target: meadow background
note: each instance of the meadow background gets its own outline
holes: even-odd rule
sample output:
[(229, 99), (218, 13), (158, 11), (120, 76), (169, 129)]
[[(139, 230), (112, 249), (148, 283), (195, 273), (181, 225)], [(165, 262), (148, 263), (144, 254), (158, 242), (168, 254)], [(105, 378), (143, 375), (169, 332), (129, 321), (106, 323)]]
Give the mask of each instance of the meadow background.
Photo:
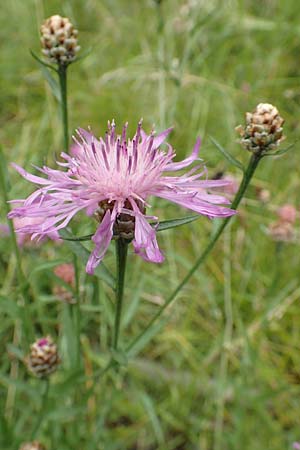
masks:
[[(208, 259), (167, 311), (168, 325), (120, 371), (86, 379), (82, 376), (96, 374), (107, 362), (113, 323), (112, 292), (99, 278), (85, 276), (84, 266), (80, 267), (81, 370), (74, 370), (67, 344), (70, 340), (70, 307), (57, 299), (52, 289), (59, 282), (53, 274), (53, 267), (62, 262), (73, 262), (69, 245), (42, 244), (22, 248), (22, 265), (35, 299), (28, 309), (36, 336), (51, 334), (59, 343), (62, 365), (52, 378), (49, 401), (43, 412), (43, 423), (37, 436), (49, 449), (70, 450), (197, 450), (289, 450), (300, 437), (300, 330), (299, 241), (278, 245), (265, 233), (278, 207), (287, 202), (299, 207), (300, 172), (297, 143), (288, 154), (279, 158), (264, 158), (240, 208), (239, 215), (227, 229)], [(131, 134), (142, 116), (146, 131), (154, 122), (158, 131), (172, 125), (176, 128), (169, 139), (180, 159), (190, 153), (198, 134), (203, 140), (201, 154), (208, 167), (210, 178), (220, 171), (240, 176), (220, 155), (209, 139), (210, 134), (244, 163), (250, 157), (237, 143), (234, 129), (259, 102), (269, 102), (277, 106), (285, 121), (286, 145), (299, 139), (300, 91), (300, 9), (298, 0), (185, 0), (162, 0), (159, 6), (153, 0), (77, 0), (63, 1), (3, 0), (0, 11), (1, 67), (0, 102), (1, 113), (0, 139), (7, 161), (14, 161), (32, 171), (31, 164), (52, 164), (62, 148), (61, 126), (56, 101), (29, 49), (39, 53), (39, 26), (45, 18), (53, 14), (67, 15), (78, 28), (82, 52), (92, 47), (90, 55), (69, 68), (69, 108), (71, 128), (91, 126), (96, 135), (104, 134), (108, 119), (114, 118), (119, 127), (128, 120)], [(29, 438), (40, 413), (43, 383), (29, 375), (22, 361), (28, 350), (22, 319), (22, 304), (16, 276), (16, 260), (9, 237), (0, 238), (0, 353), (0, 448), (13, 450)], [(163, 265), (144, 263), (130, 249), (122, 339), (123, 345), (139, 332), (192, 265), (203, 248), (214, 226), (214, 222), (201, 218), (192, 224), (160, 234), (159, 241), (167, 259)], [(10, 198), (21, 198), (31, 192), (32, 187), (9, 167)], [(184, 216), (186, 212), (164, 201), (156, 201), (155, 213), (162, 219)], [(95, 224), (79, 216), (74, 222), (73, 231), (79, 235), (91, 233)], [(270, 200), (264, 203), (256, 196), (259, 188), (270, 190)], [(104, 261), (114, 271), (114, 249), (112, 244)], [(5, 222), (4, 210), (1, 206), (1, 223)]]

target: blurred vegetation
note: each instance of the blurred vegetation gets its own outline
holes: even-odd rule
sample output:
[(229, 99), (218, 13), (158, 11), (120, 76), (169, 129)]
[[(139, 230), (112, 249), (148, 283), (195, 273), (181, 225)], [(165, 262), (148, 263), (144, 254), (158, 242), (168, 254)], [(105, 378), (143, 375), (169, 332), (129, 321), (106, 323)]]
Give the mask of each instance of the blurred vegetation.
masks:
[[(85, 276), (84, 267), (80, 267), (82, 367), (85, 375), (96, 377), (85, 379), (74, 369), (67, 345), (70, 331), (69, 306), (58, 300), (52, 289), (56, 282), (52, 269), (57, 263), (73, 261), (68, 245), (43, 244), (27, 246), (22, 251), (23, 270), (30, 281), (34, 300), (28, 309), (37, 337), (48, 333), (57, 338), (63, 362), (61, 368), (52, 378), (50, 396), (38, 437), (48, 449), (71, 450), (155, 450), (276, 450), (291, 449), (293, 441), (300, 440), (299, 398), (300, 384), (299, 242), (277, 245), (265, 232), (278, 206), (288, 202), (299, 208), (300, 167), (296, 145), (286, 156), (263, 159), (238, 216), (205, 263), (168, 311), (169, 323), (143, 351), (118, 372), (97, 375), (107, 360), (112, 330), (112, 291), (96, 278)], [(300, 13), (298, 0), (161, 0), (85, 0), (52, 1), (30, 0), (3, 0), (0, 11), (1, 65), (0, 103), (0, 138), (7, 159), (32, 170), (31, 165), (53, 164), (62, 147), (62, 133), (56, 101), (29, 49), (40, 52), (38, 29), (43, 19), (53, 14), (67, 15), (77, 25), (82, 53), (92, 46), (89, 56), (69, 68), (69, 105), (71, 129), (90, 126), (97, 135), (105, 133), (107, 120), (114, 118), (119, 127), (128, 120), (131, 134), (142, 116), (146, 130), (155, 124), (157, 131), (174, 124), (170, 140), (180, 159), (190, 152), (198, 134), (203, 138), (202, 155), (212, 177), (219, 170), (239, 176), (220, 155), (209, 139), (210, 134), (245, 163), (249, 156), (236, 142), (234, 127), (244, 120), (244, 112), (252, 110), (259, 101), (275, 104), (285, 119), (286, 146), (299, 137), (300, 89)], [(0, 239), (1, 316), (0, 425), (0, 448), (14, 450), (23, 441), (29, 440), (40, 412), (43, 383), (27, 374), (22, 359), (29, 349), (24, 337), (19, 288), (16, 281), (16, 261), (9, 238)], [(202, 218), (191, 224), (160, 235), (160, 244), (166, 255), (166, 262), (160, 266), (143, 262), (130, 252), (122, 340), (126, 343), (139, 332), (192, 265), (214, 227), (214, 222)], [(23, 198), (33, 188), (9, 167), (10, 198)], [(154, 212), (162, 219), (185, 215), (177, 207), (157, 200)], [(77, 235), (92, 233), (94, 224), (82, 217), (73, 221)], [(270, 202), (262, 203), (257, 196), (257, 188), (269, 189)], [(106, 265), (114, 270), (113, 244), (106, 258)]]

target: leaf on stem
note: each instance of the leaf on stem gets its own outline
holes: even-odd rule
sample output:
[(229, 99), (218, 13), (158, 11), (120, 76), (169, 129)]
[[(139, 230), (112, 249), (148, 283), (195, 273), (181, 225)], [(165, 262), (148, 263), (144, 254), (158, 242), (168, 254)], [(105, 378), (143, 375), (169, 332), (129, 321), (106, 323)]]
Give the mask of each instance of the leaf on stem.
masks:
[(51, 65), (44, 62), (39, 58), (31, 51), (32, 56), (37, 60), (39, 64), (44, 77), (48, 83), (52, 92), (52, 93), (59, 103), (61, 102), (61, 96), (59, 84), (55, 78), (52, 75), (48, 68), (50, 68), (56, 72), (57, 74), (57, 70), (52, 66)]
[[(157, 231), (163, 231), (176, 227), (181, 226), (194, 221), (198, 219), (201, 215), (193, 215), (191, 216), (186, 216), (182, 218), (172, 219), (164, 221), (159, 222), (158, 226), (156, 228)], [(155, 227), (155, 224), (150, 224), (154, 227)]]
[(225, 149), (219, 144), (219, 142), (215, 140), (212, 136), (209, 136), (211, 141), (222, 154), (228, 161), (228, 162), (236, 167), (243, 172), (245, 171), (243, 164), (234, 157)]

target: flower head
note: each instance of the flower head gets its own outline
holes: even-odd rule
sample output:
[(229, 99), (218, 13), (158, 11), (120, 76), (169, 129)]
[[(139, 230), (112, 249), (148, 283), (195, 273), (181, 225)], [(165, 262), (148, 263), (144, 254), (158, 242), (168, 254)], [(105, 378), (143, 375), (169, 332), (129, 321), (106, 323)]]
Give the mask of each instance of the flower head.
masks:
[(74, 27), (68, 18), (57, 15), (53, 15), (44, 21), (40, 28), (41, 36), (41, 42), (43, 49), (42, 51), (45, 56), (49, 58), (51, 62), (62, 64), (68, 64), (74, 60), (80, 48), (77, 39), (78, 31)]
[(276, 107), (267, 103), (259, 103), (252, 113), (248, 112), (246, 114), (246, 126), (239, 125), (236, 129), (241, 137), (241, 144), (249, 151), (260, 154), (267, 151), (275, 149), (284, 138), (283, 133), (283, 129), (284, 119), (280, 116)]
[(45, 450), (45, 448), (41, 443), (37, 441), (32, 441), (34, 442), (25, 442), (25, 444), (22, 444), (19, 450)]
[(34, 442), (30, 442), (24, 443), (22, 444), (19, 450), (45, 450), (45, 448), (42, 444), (37, 441), (32, 441)]
[(152, 132), (149, 136), (141, 129), (141, 121), (132, 140), (126, 138), (127, 123), (123, 129), (122, 135), (116, 136), (114, 123), (110, 124), (104, 139), (97, 139), (89, 132), (79, 129), (77, 144), (72, 156), (65, 153), (60, 154), (66, 162), (58, 164), (66, 170), (55, 170), (45, 166), (39, 169), (47, 178), (31, 175), (18, 165), (13, 166), (26, 179), (41, 186), (24, 201), (23, 205), (11, 211), (8, 217), (44, 217), (43, 223), (22, 227), (16, 231), (32, 233), (32, 237), (40, 237), (66, 227), (74, 215), (84, 209), (87, 215), (94, 215), (99, 223), (98, 227), (92, 239), (95, 245), (87, 264), (87, 272), (91, 274), (103, 258), (112, 238), (119, 237), (133, 241), (134, 251), (147, 261), (161, 263), (164, 258), (158, 246), (155, 226), (150, 225), (149, 220), (159, 222), (157, 217), (145, 213), (150, 206), (148, 202), (149, 197), (154, 196), (165, 199), (211, 218), (230, 216), (236, 212), (218, 204), (230, 202), (222, 196), (210, 193), (206, 190), (229, 184), (227, 180), (209, 180), (201, 178), (206, 172), (202, 164), (197, 164), (183, 175), (172, 175), (172, 173), (183, 170), (198, 160), (200, 138), (196, 142), (192, 155), (180, 162), (174, 162), (175, 152), (168, 143), (166, 150), (160, 149), (171, 129), (166, 130), (156, 136)]
[(287, 222), (293, 224), (295, 223), (297, 216), (297, 211), (295, 207), (293, 205), (289, 204), (285, 204), (279, 208), (277, 212), (278, 217), (280, 221), (285, 222)]
[(30, 347), (30, 353), (27, 358), (27, 364), (28, 368), (35, 376), (40, 377), (45, 377), (56, 371), (57, 368), (60, 362), (60, 359), (58, 354), (57, 347), (50, 336), (48, 336), (39, 339), (33, 343)]

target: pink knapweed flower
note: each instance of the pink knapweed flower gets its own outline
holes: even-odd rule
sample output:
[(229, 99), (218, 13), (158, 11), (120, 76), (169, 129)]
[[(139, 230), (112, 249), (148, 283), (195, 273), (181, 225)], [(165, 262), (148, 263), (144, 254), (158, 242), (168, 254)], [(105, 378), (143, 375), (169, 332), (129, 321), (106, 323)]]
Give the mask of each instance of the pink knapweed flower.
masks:
[[(19, 230), (20, 230), (26, 226), (31, 225), (41, 224), (44, 219), (43, 217), (15, 217), (13, 220), (13, 225), (15, 230)], [(17, 243), (20, 248), (27, 244), (31, 243), (31, 233), (24, 232), (18, 231), (17, 238)], [(46, 234), (39, 240), (42, 241), (48, 238), (52, 240), (59, 241), (60, 237), (57, 231), (55, 230)], [(0, 224), (0, 237), (5, 237), (9, 236), (10, 232), (9, 227), (3, 224)]]
[(66, 227), (73, 216), (81, 210), (85, 210), (87, 215), (94, 214), (100, 223), (92, 239), (95, 245), (87, 263), (86, 269), (89, 274), (93, 274), (94, 270), (103, 258), (112, 238), (116, 235), (133, 240), (134, 251), (148, 261), (160, 263), (164, 258), (158, 246), (155, 227), (151, 226), (148, 221), (153, 220), (157, 222), (159, 218), (145, 214), (149, 206), (148, 201), (150, 195), (163, 198), (211, 218), (231, 216), (235, 211), (219, 205), (230, 202), (222, 196), (209, 193), (205, 190), (228, 184), (223, 180), (215, 180), (199, 179), (206, 173), (202, 165), (197, 164), (185, 174), (172, 177), (172, 172), (176, 172), (189, 166), (199, 158), (200, 138), (196, 142), (192, 155), (180, 162), (174, 162), (175, 152), (168, 143), (166, 151), (160, 148), (171, 130), (170, 128), (155, 136), (153, 132), (149, 136), (141, 129), (141, 121), (132, 140), (126, 137), (127, 123), (120, 137), (115, 134), (115, 123), (109, 125), (105, 138), (97, 139), (89, 132), (79, 128), (76, 150), (72, 155), (61, 153), (66, 162), (58, 164), (66, 170), (55, 170), (45, 166), (39, 169), (47, 178), (32, 175), (19, 166), (13, 165), (23, 177), (40, 187), (23, 201), (23, 205), (12, 210), (9, 215), (10, 218), (21, 217), (31, 218), (40, 217), (44, 219), (41, 223), (22, 227), (16, 231), (30, 233), (37, 238)]
[(285, 204), (278, 209), (277, 214), (280, 221), (287, 222), (293, 224), (295, 223), (297, 216), (297, 211), (295, 207), (293, 205), (289, 204)]

